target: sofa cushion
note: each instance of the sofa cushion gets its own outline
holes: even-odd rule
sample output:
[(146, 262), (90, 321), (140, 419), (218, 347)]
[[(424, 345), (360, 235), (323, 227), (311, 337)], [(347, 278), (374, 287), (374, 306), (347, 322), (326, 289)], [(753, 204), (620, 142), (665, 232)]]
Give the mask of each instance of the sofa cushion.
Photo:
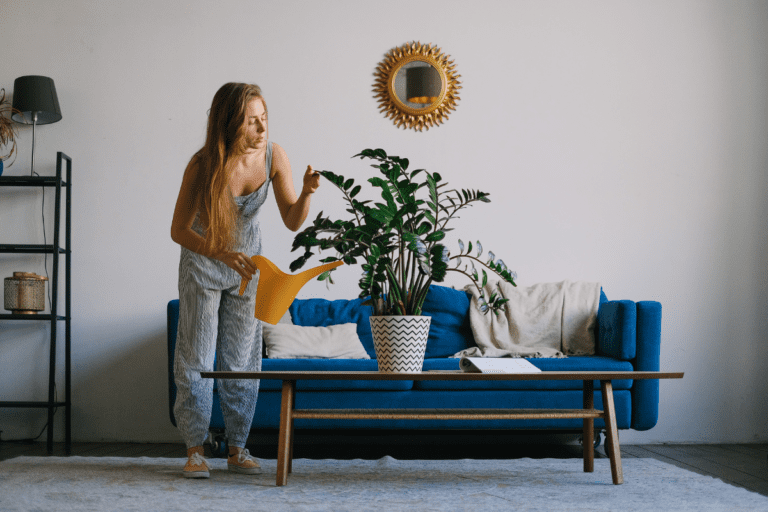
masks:
[(471, 330), (469, 317), (470, 295), (464, 291), (436, 285), (430, 285), (423, 307), (423, 315), (431, 317), (431, 321), (425, 358), (449, 357), (462, 350), (475, 346), (474, 339)]
[[(378, 369), (376, 361), (371, 359), (262, 359), (262, 371), (365, 371), (376, 372)], [(297, 380), (297, 390), (340, 390), (401, 391), (413, 389), (413, 381), (363, 380)], [(282, 381), (270, 380), (260, 380), (260, 390), (282, 390)]]
[(340, 359), (370, 359), (356, 332), (357, 327), (356, 323), (349, 323), (327, 326), (300, 326), (282, 323), (271, 325), (265, 322), (262, 326), (263, 336), (267, 357), (271, 359), (329, 358)]
[(324, 299), (295, 299), (289, 308), (294, 325), (307, 326), (327, 326), (354, 322), (357, 326), (357, 334), (363, 346), (370, 357), (375, 359), (375, 353), (369, 320), (371, 313), (371, 307), (362, 305), (363, 300), (358, 298), (353, 300), (335, 300), (331, 301)]
[[(583, 389), (583, 382), (579, 380), (550, 380), (476, 381), (416, 381), (413, 389), (436, 390), (571, 390)], [(612, 358), (599, 356), (574, 356), (565, 358), (525, 358), (543, 371), (633, 371), (632, 363), (625, 361), (620, 361)], [(425, 359), (422, 371), (447, 370), (459, 370), (459, 358), (440, 358), (436, 359)], [(632, 380), (617, 380), (612, 382), (614, 390), (622, 390), (631, 389)], [(599, 389), (599, 381), (594, 382), (595, 389)]]

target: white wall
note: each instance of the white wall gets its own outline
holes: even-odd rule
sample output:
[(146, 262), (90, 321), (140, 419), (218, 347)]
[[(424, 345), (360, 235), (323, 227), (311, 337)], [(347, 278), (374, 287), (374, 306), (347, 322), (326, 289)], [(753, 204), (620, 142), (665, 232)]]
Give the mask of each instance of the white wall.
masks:
[[(1, 84), (11, 94), (15, 77), (30, 74), (50, 75), (56, 84), (64, 120), (38, 129), (36, 167), (40, 174), (54, 174), (56, 150), (74, 158), (73, 219), (73, 435), (75, 440), (180, 441), (168, 418), (165, 305), (176, 294), (179, 247), (168, 236), (172, 212), (185, 163), (203, 141), (207, 110), (215, 90), (227, 81), (254, 81), (262, 87), (270, 108), (270, 134), (290, 155), (297, 187), (306, 164), (364, 180), (368, 164), (349, 158), (364, 148), (381, 147), (444, 176), (453, 186), (490, 191), (493, 202), (465, 212), (450, 239), (480, 240), (518, 272), (520, 285), (567, 279), (601, 281), (610, 299), (657, 300), (663, 304), (662, 370), (685, 371), (684, 380), (661, 382), (660, 423), (651, 431), (622, 433), (623, 443), (768, 441), (767, 321), (768, 191), (768, 3), (761, 1), (463, 1), (325, 2), (232, 0), (214, 3), (201, 1), (4, 1), (0, 12)], [(463, 83), (459, 105), (446, 124), (423, 133), (398, 129), (379, 113), (372, 89), (375, 68), (389, 49), (412, 40), (435, 43), (454, 59)], [(47, 333), (39, 324), (4, 322), (0, 327), (0, 400), (46, 399)], [(0, 197), (0, 242), (41, 243), (41, 192), (4, 189)], [(264, 216), (265, 254), (287, 268), (293, 236), (279, 221), (271, 198)], [(45, 412), (2, 409), (0, 421), (3, 439), (36, 435), (45, 423)], [(356, 297), (358, 269), (345, 269), (330, 292), (320, 283), (309, 284), (300, 296)], [(313, 199), (311, 217), (320, 211), (342, 213), (339, 195), (326, 182)], [(1, 257), (0, 276), (16, 270), (43, 272), (43, 257)], [(29, 173), (32, 129), (20, 128), (19, 157), (7, 175)], [(47, 233), (52, 233), (52, 193), (45, 197)], [(62, 438), (62, 412), (58, 413), (56, 439)]]

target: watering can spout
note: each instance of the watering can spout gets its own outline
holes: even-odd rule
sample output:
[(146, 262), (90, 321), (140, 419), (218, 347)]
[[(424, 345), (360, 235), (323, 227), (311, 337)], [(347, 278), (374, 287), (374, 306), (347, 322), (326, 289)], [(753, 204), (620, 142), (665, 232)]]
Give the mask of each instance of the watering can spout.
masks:
[[(343, 265), (343, 261), (336, 261), (312, 268), (295, 275), (285, 274), (272, 262), (261, 254), (250, 257), (260, 272), (255, 303), (255, 318), (271, 324), (277, 324), (293, 301), (301, 288), (311, 279), (330, 269)], [(249, 281), (242, 278), (239, 293), (243, 294)]]

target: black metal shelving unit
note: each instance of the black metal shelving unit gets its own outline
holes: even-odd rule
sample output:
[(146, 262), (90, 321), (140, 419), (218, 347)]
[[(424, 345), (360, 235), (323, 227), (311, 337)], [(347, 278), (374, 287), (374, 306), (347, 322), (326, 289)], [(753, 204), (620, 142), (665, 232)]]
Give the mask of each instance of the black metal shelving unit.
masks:
[[(53, 266), (50, 284), (51, 298), (49, 314), (0, 314), (0, 320), (19, 321), (50, 321), (50, 351), (48, 397), (48, 401), (0, 401), (0, 408), (44, 408), (48, 410), (47, 429), (47, 450), (49, 454), (53, 452), (53, 432), (54, 414), (58, 407), (64, 407), (65, 417), (65, 454), (71, 454), (71, 219), (72, 159), (63, 153), (57, 152), (56, 176), (0, 176), (0, 187), (55, 187), (55, 210), (53, 243), (44, 245), (34, 244), (0, 244), (0, 253), (13, 254), (53, 254)], [(56, 359), (59, 322), (63, 322), (65, 329), (65, 396), (63, 401), (56, 399)], [(60, 265), (59, 261), (61, 254), (65, 256), (64, 272), (65, 276), (65, 296), (64, 315), (59, 315), (58, 300)], [(65, 189), (65, 245), (61, 246), (60, 241), (62, 201), (62, 189)], [(66, 179), (63, 179), (63, 166), (66, 161)]]

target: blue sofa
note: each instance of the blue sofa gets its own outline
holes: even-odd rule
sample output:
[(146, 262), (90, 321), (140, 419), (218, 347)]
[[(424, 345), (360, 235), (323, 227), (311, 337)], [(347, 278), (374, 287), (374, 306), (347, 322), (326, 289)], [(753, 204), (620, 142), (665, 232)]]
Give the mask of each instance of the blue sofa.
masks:
[[(506, 408), (544, 409), (582, 408), (582, 381), (298, 381), (295, 408)], [(661, 304), (654, 301), (609, 301), (602, 290), (596, 332), (596, 355), (562, 358), (530, 358), (530, 362), (545, 371), (659, 371), (661, 316)], [(262, 370), (377, 371), (369, 318), (371, 307), (361, 306), (362, 299), (348, 300), (296, 299), (289, 309), (294, 324), (322, 326), (355, 322), (361, 342), (372, 359), (263, 359)], [(461, 350), (475, 345), (469, 323), (470, 296), (464, 291), (432, 285), (422, 311), (432, 318), (423, 370), (458, 369), (458, 359), (449, 357)], [(510, 429), (578, 432), (582, 427), (581, 419), (554, 419), (550, 420), (506, 420), (480, 421), (458, 420), (296, 420), (295, 429)], [(657, 380), (613, 381), (617, 427), (621, 429), (648, 430), (656, 424), (658, 416), (659, 388)], [(282, 382), (275, 380), (262, 380), (252, 429), (278, 429)], [(167, 305), (169, 401), (171, 421), (176, 426), (173, 410), (176, 391), (173, 375), (173, 364), (179, 309), (178, 300), (171, 300)], [(224, 425), (215, 386), (211, 430), (220, 432)], [(602, 408), (602, 395), (595, 392), (595, 408)], [(605, 429), (603, 420), (595, 420), (595, 432)]]

